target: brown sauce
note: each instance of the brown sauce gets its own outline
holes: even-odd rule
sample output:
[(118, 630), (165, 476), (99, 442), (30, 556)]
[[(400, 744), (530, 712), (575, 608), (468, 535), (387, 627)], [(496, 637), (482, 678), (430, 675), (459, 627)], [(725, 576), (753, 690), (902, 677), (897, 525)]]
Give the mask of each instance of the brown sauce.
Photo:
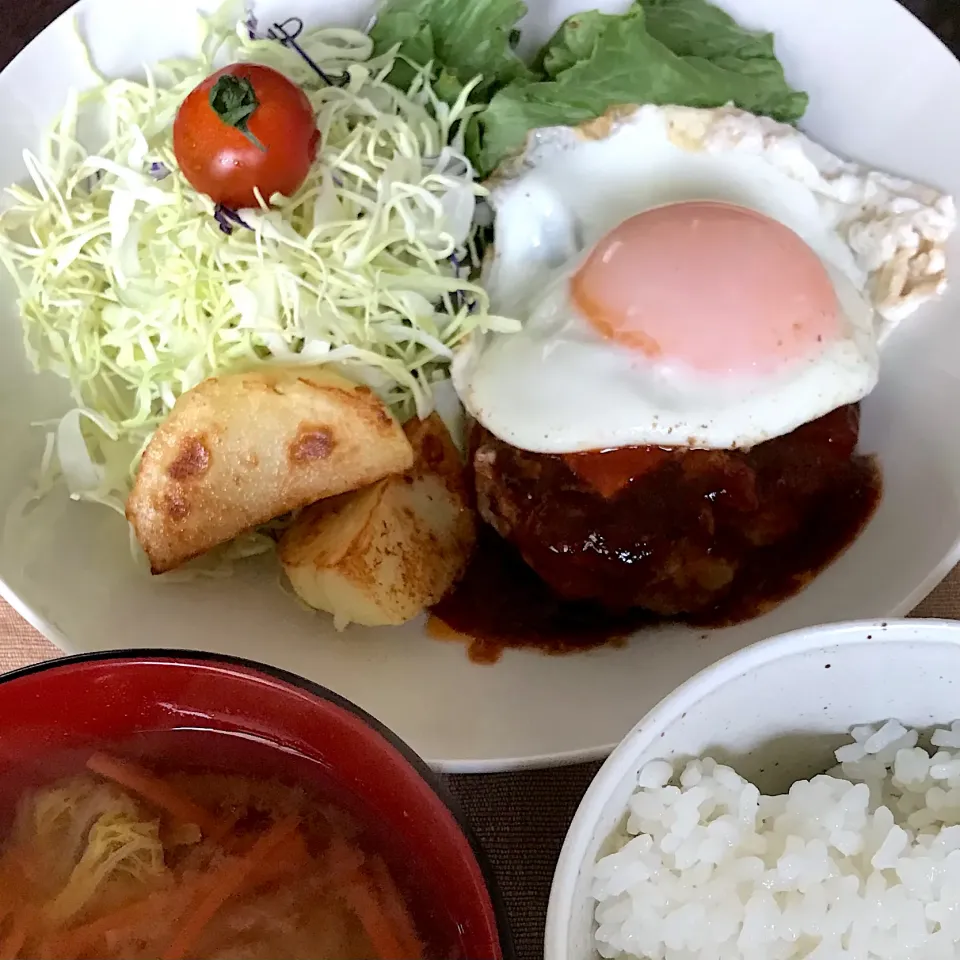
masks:
[(524, 561), (517, 550), (484, 523), (480, 529), (475, 553), (465, 576), (458, 586), (433, 608), (427, 631), (436, 639), (466, 641), (470, 659), (479, 663), (496, 663), (505, 648), (518, 647), (535, 648), (550, 654), (572, 653), (607, 644), (622, 642), (639, 627), (657, 623), (657, 617), (639, 608), (620, 615), (611, 614), (595, 603), (561, 600)]
[[(504, 447), (495, 489), (508, 516), (510, 496), (521, 508), (514, 519), (499, 527), (508, 540), (483, 523), (476, 552), (462, 582), (433, 609), (429, 630), (436, 638), (466, 640), (471, 660), (493, 663), (506, 648), (535, 648), (549, 654), (564, 654), (624, 640), (639, 628), (664, 623), (684, 623), (704, 627), (723, 627), (753, 619), (800, 591), (853, 542), (874, 513), (882, 495), (881, 473), (873, 458), (854, 454), (859, 428), (858, 408), (848, 407), (750, 451), (719, 452), (719, 459), (706, 451), (648, 452), (634, 459), (644, 468), (626, 482), (622, 475), (627, 458), (621, 451), (605, 470), (600, 453), (594, 462), (526, 454)], [(676, 567), (678, 543), (692, 544), (701, 568), (705, 557), (736, 570), (731, 583), (713, 594), (701, 592), (687, 610), (660, 613), (622, 601), (639, 582), (639, 597), (661, 597), (643, 578)], [(664, 594), (664, 604), (684, 602), (683, 589)], [(600, 563), (592, 546), (597, 542), (612, 544)], [(709, 538), (702, 539), (703, 511), (709, 511)]]

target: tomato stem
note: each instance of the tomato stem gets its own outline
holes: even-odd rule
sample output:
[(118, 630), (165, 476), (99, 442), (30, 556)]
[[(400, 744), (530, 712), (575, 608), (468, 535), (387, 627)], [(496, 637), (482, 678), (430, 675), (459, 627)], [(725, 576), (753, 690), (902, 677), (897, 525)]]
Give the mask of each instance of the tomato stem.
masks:
[(216, 82), (210, 90), (209, 99), (210, 106), (222, 122), (238, 130), (255, 146), (265, 153), (267, 149), (249, 129), (248, 120), (260, 105), (252, 84), (248, 78), (224, 73)]

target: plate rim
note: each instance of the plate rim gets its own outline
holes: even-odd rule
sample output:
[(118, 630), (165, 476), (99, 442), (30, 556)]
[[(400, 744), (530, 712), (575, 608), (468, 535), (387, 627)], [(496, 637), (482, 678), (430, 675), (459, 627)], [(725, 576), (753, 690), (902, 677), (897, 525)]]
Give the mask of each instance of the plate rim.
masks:
[[(619, 741), (591, 747), (516, 756), (490, 757), (482, 759), (445, 759), (427, 758), (430, 766), (443, 773), (472, 774), (553, 768), (597, 761), (607, 757)], [(37, 608), (22, 600), (4, 577), (0, 575), (0, 595), (17, 614), (54, 645), (62, 656), (83, 655), (93, 652), (72, 643), (64, 631)], [(941, 582), (960, 561), (960, 527), (958, 527), (952, 546), (933, 569), (904, 598), (888, 607), (879, 617), (905, 617)], [(96, 0), (77, 0), (30, 39), (4, 67), (4, 72), (26, 56), (44, 35), (62, 20), (77, 16)], [(945, 42), (916, 14), (897, 0), (887, 0), (919, 25), (927, 36), (928, 44), (931, 39), (957, 59)], [(173, 649), (165, 646), (150, 648), (162, 651)], [(672, 689), (665, 692), (661, 701), (672, 694)], [(194, 0), (199, 9), (203, 0)], [(765, 643), (766, 638), (754, 642)], [(780, 636), (779, 632), (769, 636)]]

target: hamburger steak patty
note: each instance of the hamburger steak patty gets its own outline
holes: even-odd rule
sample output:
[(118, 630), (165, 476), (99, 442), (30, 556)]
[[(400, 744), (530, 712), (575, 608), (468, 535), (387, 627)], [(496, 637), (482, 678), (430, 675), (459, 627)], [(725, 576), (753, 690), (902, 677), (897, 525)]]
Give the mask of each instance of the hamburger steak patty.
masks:
[(526, 562), (557, 595), (567, 600), (591, 600), (614, 612), (640, 607), (667, 617), (697, 614), (718, 604), (751, 569), (760, 553), (803, 536), (804, 525), (821, 515), (828, 498), (843, 497), (853, 481), (875, 474), (871, 459), (854, 454), (859, 432), (859, 406), (851, 405), (744, 452), (641, 447), (566, 456), (531, 453), (510, 446), (475, 424), (471, 444), (479, 511), (486, 522), (518, 549)]

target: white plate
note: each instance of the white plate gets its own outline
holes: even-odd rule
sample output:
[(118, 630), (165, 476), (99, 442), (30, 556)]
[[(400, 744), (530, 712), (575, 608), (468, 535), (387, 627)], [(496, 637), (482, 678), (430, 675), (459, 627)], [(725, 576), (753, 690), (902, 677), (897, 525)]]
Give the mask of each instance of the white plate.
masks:
[[(16, 608), (66, 652), (129, 646), (202, 648), (258, 658), (328, 685), (376, 715), (426, 758), (447, 770), (480, 771), (576, 760), (601, 755), (667, 692), (716, 659), (766, 636), (825, 621), (906, 613), (950, 568), (960, 556), (960, 444), (956, 438), (960, 393), (960, 287), (957, 283), (946, 298), (906, 324), (886, 349), (880, 386), (864, 405), (863, 448), (880, 454), (887, 490), (877, 515), (853, 547), (804, 592), (756, 622), (712, 633), (673, 627), (637, 635), (629, 645), (562, 658), (510, 651), (494, 667), (472, 664), (459, 644), (431, 641), (418, 623), (402, 629), (333, 631), (327, 618), (306, 614), (279, 591), (273, 566), (253, 563), (232, 581), (162, 584), (141, 577), (129, 562), (125, 524), (105, 509), (56, 497), (42, 505), (30, 537), (7, 535), (0, 546), (1, 589)], [(892, 0), (720, 0), (745, 25), (774, 30), (789, 79), (812, 96), (804, 126), (810, 134), (839, 152), (960, 194), (960, 66), (932, 35)], [(21, 148), (35, 145), (40, 131), (57, 112), (70, 85), (89, 83), (68, 13), (40, 36), (0, 75), (0, 184), (23, 178)], [(29, 372), (20, 345), (19, 322), (8, 280), (0, 288), (0, 444), (0, 518), (37, 463), (42, 439), (28, 424), (64, 409), (62, 384)], [(137, 73), (139, 63), (193, 51), (195, 0), (86, 0), (75, 9), (98, 66), (109, 75)], [(301, 14), (305, 20), (363, 24), (371, 11), (367, 3), (348, 0), (263, 0), (256, 6), (262, 20)], [(585, 0), (532, 0), (527, 45), (543, 39)], [(960, 249), (953, 243), (954, 268), (960, 271)]]

